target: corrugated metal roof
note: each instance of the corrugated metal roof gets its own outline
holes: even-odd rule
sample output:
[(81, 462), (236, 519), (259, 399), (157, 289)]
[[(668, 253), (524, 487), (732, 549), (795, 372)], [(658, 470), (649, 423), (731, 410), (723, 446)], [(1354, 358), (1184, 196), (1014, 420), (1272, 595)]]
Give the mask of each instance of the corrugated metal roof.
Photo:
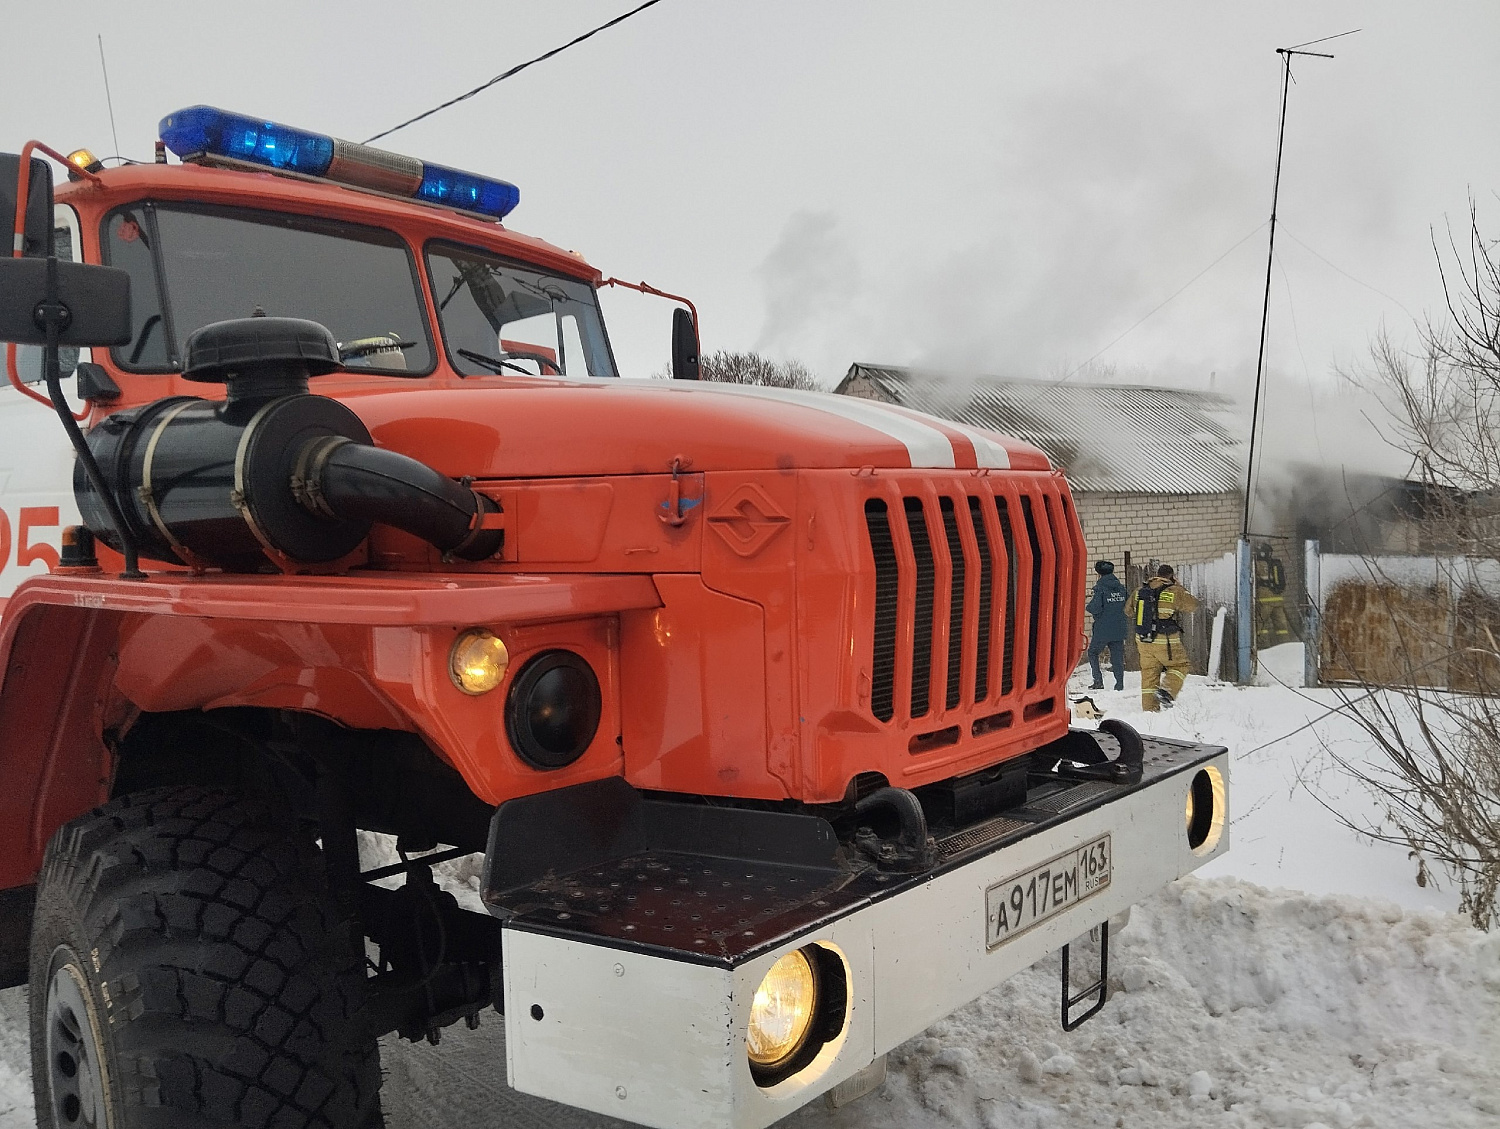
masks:
[(862, 376), (883, 399), (924, 412), (1020, 438), (1040, 448), (1065, 471), (1073, 488), (1083, 491), (1206, 494), (1239, 491), (1242, 485), (1244, 455), (1236, 406), (1229, 398), (1209, 393), (1126, 385), (948, 377), (896, 367), (855, 363), (836, 391), (844, 393)]

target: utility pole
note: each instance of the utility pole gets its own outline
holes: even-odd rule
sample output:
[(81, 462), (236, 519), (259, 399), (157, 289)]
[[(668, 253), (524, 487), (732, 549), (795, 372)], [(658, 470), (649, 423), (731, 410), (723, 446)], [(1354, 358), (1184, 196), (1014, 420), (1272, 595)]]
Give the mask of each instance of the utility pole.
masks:
[(1250, 536), (1251, 510), (1255, 477), (1255, 451), (1259, 422), (1259, 410), (1262, 393), (1270, 298), (1274, 260), (1274, 251), (1279, 195), (1279, 181), (1281, 172), (1289, 88), (1292, 81), (1291, 64), (1294, 55), (1332, 59), (1332, 54), (1308, 51), (1303, 48), (1356, 33), (1360, 28), (1287, 48), (1275, 49), (1283, 63), (1278, 140), (1271, 212), (1269, 223), (1268, 257), (1252, 410), (1243, 512), (1242, 534), (1246, 539)]

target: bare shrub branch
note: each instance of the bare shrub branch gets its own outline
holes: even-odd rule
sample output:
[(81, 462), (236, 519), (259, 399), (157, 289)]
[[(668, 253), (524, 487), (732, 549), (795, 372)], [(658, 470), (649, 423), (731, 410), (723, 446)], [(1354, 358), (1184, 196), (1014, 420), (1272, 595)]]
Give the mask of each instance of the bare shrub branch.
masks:
[(1472, 200), (1464, 239), (1447, 227), (1446, 249), (1433, 237), (1446, 299), (1446, 316), (1420, 325), (1420, 351), (1403, 352), (1382, 332), (1376, 338), (1361, 382), (1381, 394), (1395, 421), (1387, 437), (1410, 456), (1424, 491), (1421, 538), (1428, 552), (1453, 554), (1454, 565), (1427, 589), (1381, 575), (1379, 563), (1371, 556), (1366, 610), (1393, 644), (1378, 678), (1358, 667), (1348, 642), (1330, 638), (1338, 665), (1353, 675), (1353, 684), (1340, 689), (1341, 711), (1358, 723), (1378, 756), (1370, 760), (1346, 756), (1324, 742), (1332, 758), (1376, 796), (1387, 816), (1384, 824), (1353, 827), (1374, 838), (1408, 847), (1418, 864), (1419, 882), (1440, 868), (1459, 886), (1461, 906), (1482, 929), (1500, 926), (1500, 649), (1500, 601), (1478, 581), (1477, 562), (1500, 561), (1500, 246), (1484, 237)]

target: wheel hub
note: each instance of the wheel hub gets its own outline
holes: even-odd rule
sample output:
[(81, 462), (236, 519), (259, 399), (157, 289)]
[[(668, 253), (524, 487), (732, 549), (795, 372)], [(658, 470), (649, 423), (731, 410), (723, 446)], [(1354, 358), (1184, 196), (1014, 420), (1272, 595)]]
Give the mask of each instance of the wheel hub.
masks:
[(106, 1128), (105, 1073), (96, 1017), (76, 954), (61, 946), (54, 954), (46, 1007), (46, 1040), (47, 1074), (54, 1124), (59, 1128), (76, 1126), (98, 1129)]

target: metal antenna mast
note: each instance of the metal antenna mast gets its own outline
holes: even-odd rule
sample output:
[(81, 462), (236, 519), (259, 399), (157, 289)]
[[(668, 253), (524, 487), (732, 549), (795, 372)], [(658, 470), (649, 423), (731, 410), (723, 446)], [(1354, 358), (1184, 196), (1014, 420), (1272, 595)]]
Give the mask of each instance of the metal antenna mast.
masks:
[(97, 35), (101, 64), (101, 69), (103, 76), (115, 155), (118, 159), (120, 153), (114, 115), (104, 50), (102, 42), (102, 34)]
[(1247, 540), (1250, 535), (1250, 521), (1254, 482), (1256, 440), (1259, 427), (1259, 408), (1262, 392), (1270, 297), (1274, 260), (1274, 247), (1288, 95), (1292, 79), (1290, 67), (1294, 55), (1332, 59), (1332, 54), (1307, 51), (1303, 48), (1357, 33), (1361, 28), (1346, 32), (1290, 47), (1275, 49), (1283, 61), (1283, 73), (1278, 141), (1269, 230), (1268, 257), (1252, 410), (1243, 512), (1242, 534)]

